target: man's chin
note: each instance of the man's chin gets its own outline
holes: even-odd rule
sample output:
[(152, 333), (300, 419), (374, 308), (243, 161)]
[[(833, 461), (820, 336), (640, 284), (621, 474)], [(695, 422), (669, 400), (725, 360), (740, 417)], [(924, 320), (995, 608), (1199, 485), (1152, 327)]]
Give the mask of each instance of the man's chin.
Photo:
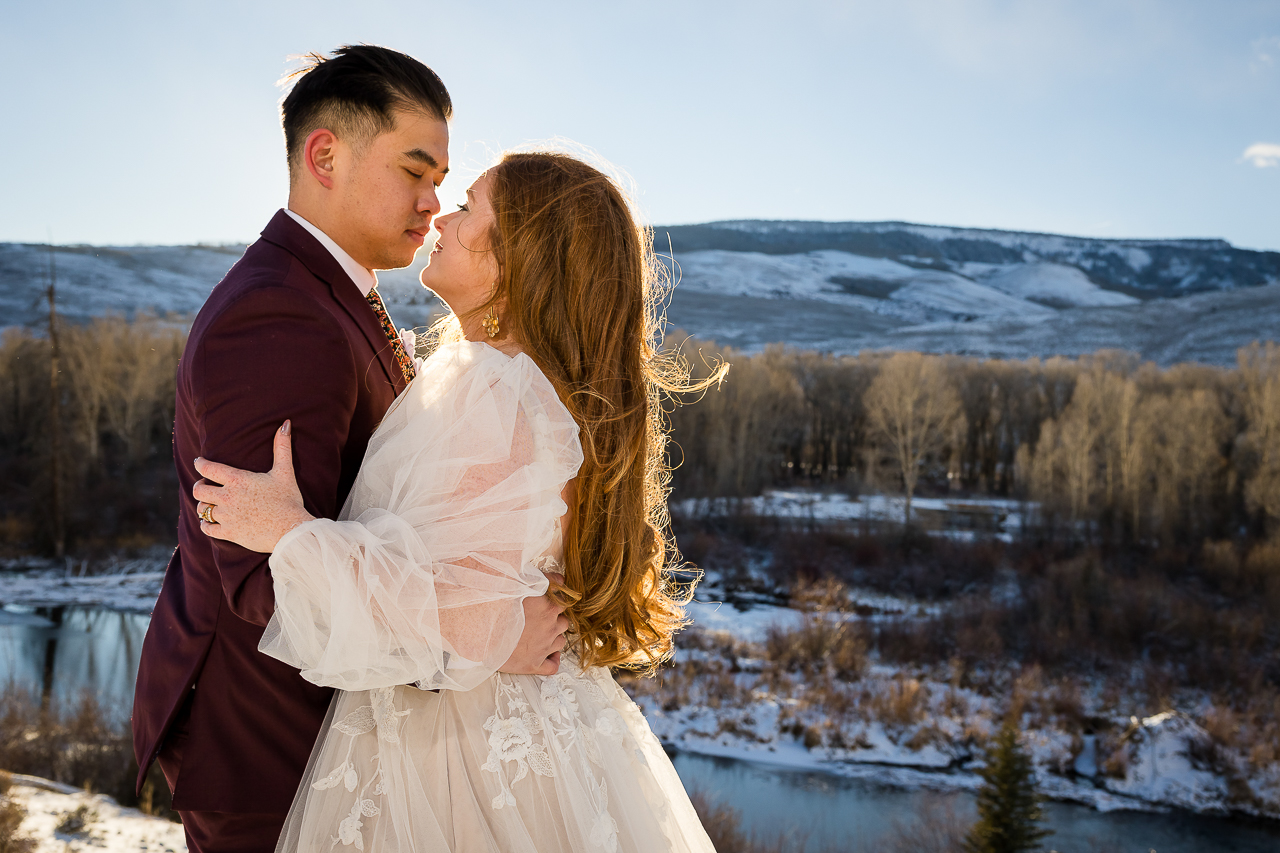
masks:
[(377, 269), (382, 270), (391, 270), (404, 268), (412, 264), (417, 253), (416, 249), (402, 251), (390, 252), (379, 258)]

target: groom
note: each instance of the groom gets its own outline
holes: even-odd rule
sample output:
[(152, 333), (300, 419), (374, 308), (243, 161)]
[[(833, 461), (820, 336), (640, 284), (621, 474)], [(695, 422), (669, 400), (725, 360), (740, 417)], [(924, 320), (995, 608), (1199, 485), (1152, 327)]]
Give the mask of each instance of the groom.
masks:
[[(423, 244), (440, 205), (435, 191), (448, 171), (449, 94), (435, 72), (409, 56), (377, 46), (340, 47), (329, 59), (313, 55), (281, 106), (290, 178), (288, 209), (278, 212), (210, 296), (194, 323), (178, 369), (174, 450), (179, 482), (179, 544), (169, 565), (142, 650), (132, 721), (140, 787), (153, 761), (160, 762), (193, 853), (273, 850), (333, 694), (302, 679), (297, 671), (256, 650), (275, 605), (268, 557), (202, 534), (191, 493), (197, 456), (263, 472), (272, 466), (272, 437), (285, 418), (291, 419), (297, 478), (308, 510), (317, 517), (336, 518), (352, 486), (371, 434), (415, 370), (377, 295), (375, 270), (406, 267)], [(526, 601), (525, 638), (561, 634), (566, 623), (558, 605), (545, 597)]]

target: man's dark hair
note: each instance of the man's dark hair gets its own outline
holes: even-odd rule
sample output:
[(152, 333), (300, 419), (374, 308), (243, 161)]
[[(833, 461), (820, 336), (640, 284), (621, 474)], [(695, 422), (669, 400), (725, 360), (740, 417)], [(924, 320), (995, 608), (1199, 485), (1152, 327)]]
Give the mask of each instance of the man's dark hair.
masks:
[(314, 130), (325, 127), (358, 150), (379, 134), (394, 129), (394, 111), (416, 111), (447, 122), (452, 116), (451, 99), (442, 81), (431, 69), (412, 57), (387, 48), (371, 45), (348, 45), (337, 48), (328, 58), (312, 53), (305, 57), (307, 63), (286, 77), (297, 81), (283, 100), (281, 109), (289, 169), (300, 163), (304, 142)]

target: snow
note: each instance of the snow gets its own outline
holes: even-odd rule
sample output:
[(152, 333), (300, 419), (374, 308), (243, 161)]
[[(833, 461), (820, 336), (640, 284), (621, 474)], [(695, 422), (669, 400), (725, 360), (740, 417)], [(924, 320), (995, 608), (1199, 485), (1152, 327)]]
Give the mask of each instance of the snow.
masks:
[(768, 605), (756, 605), (745, 611), (738, 610), (732, 605), (720, 602), (691, 601), (686, 607), (686, 613), (698, 628), (709, 631), (724, 631), (743, 641), (759, 643), (764, 641), (769, 628), (775, 626), (792, 629), (798, 626), (804, 615), (799, 611), (790, 608)]
[(827, 298), (874, 306), (874, 299), (848, 296), (840, 287), (829, 280), (833, 276), (868, 278), (885, 282), (906, 283), (917, 272), (913, 268), (885, 259), (870, 258), (837, 251), (823, 251), (804, 254), (772, 255), (754, 252), (735, 252), (716, 249), (676, 254), (679, 276), (679, 286), (712, 292), (771, 298)]
[[(987, 737), (998, 724), (1000, 710), (997, 699), (948, 683), (946, 673), (928, 675), (874, 663), (859, 680), (835, 686), (848, 695), (849, 710), (836, 720), (805, 699), (809, 689), (800, 673), (790, 673), (797, 693), (775, 695), (760, 677), (764, 662), (760, 648), (771, 626), (794, 630), (807, 618), (844, 619), (911, 618), (940, 608), (867, 591), (851, 590), (850, 601), (873, 611), (868, 617), (850, 613), (809, 614), (777, 605), (756, 605), (742, 610), (720, 602), (700, 600), (688, 604), (692, 632), (708, 632), (732, 648), (737, 698), (707, 695), (711, 683), (694, 685), (686, 702), (671, 710), (649, 685), (636, 697), (657, 736), (670, 748), (877, 781), (891, 786), (967, 791), (978, 787), (979, 754), (971, 752), (972, 737)], [(1225, 777), (1201, 765), (1192, 757), (1208, 736), (1188, 715), (1168, 712), (1141, 720), (1114, 721), (1123, 734), (1123, 770), (1118, 777), (1101, 774), (1097, 735), (1072, 736), (1050, 723), (1024, 727), (1024, 744), (1032, 757), (1041, 791), (1051, 798), (1088, 804), (1102, 810), (1180, 808), (1212, 814), (1235, 808), (1280, 816), (1280, 765), (1247, 778), (1256, 806), (1232, 801)], [(46, 569), (0, 573), (0, 597), (7, 606), (61, 602), (149, 612), (163, 574), (143, 571), (117, 576), (67, 577)], [(119, 807), (104, 797), (23, 789), (22, 795), (32, 808), (29, 831), (48, 839), (61, 816), (83, 802), (100, 812), (89, 844), (109, 850), (180, 850), (181, 828)], [(719, 652), (701, 650), (688, 633), (677, 644), (676, 668), (694, 662), (715, 666)], [(918, 697), (916, 710), (904, 718), (882, 710), (892, 693), (910, 688)], [(825, 731), (821, 743), (807, 749), (795, 726)], [(3, 610), (0, 622), (35, 624), (35, 614)], [(795, 496), (783, 492), (782, 507)], [(934, 499), (940, 508), (953, 502)]]
[(908, 285), (893, 292), (890, 299), (923, 308), (930, 319), (940, 314), (973, 317), (1017, 316), (1031, 318), (1050, 316), (1054, 313), (1052, 309), (949, 273), (922, 273)]
[[(1004, 709), (999, 688), (991, 696), (947, 682), (946, 672), (910, 674), (909, 669), (874, 664), (855, 682), (809, 685), (799, 672), (783, 676), (792, 686), (783, 694), (774, 693), (768, 679), (760, 677), (763, 661), (748, 656), (769, 625), (797, 625), (806, 615), (781, 616), (786, 608), (760, 607), (741, 610), (699, 601), (690, 606), (694, 631), (716, 632), (708, 652), (687, 636), (675, 668), (696, 660), (700, 672), (713, 671), (720, 649), (733, 648), (730, 672), (738, 691), (675, 679), (682, 704), (674, 707), (658, 688), (638, 684), (636, 697), (657, 735), (670, 749), (829, 773), (902, 787), (970, 791), (980, 786), (981, 751), (973, 747), (998, 729)], [(1142, 719), (1110, 718), (1099, 702), (1098, 690), (1085, 684), (1085, 713), (1096, 721), (1107, 720), (1122, 757), (1099, 755), (1100, 735), (1072, 733), (1054, 718), (1023, 717), (1022, 743), (1032, 759), (1041, 793), (1052, 799), (1086, 804), (1102, 811), (1126, 810), (1157, 811), (1173, 808), (1211, 814), (1236, 811), (1280, 817), (1280, 764), (1249, 772), (1242, 758), (1235, 763), (1253, 797), (1250, 801), (1231, 794), (1225, 773), (1212, 770), (1194, 756), (1206, 754), (1208, 735), (1187, 713), (1167, 712)], [(910, 687), (918, 698), (915, 711), (904, 715), (891, 696)], [(835, 703), (846, 709), (833, 716), (824, 710), (822, 692), (843, 689), (846, 698)], [(1182, 703), (1202, 714), (1209, 706), (1208, 696)], [(807, 749), (800, 730), (821, 732), (817, 744)], [(1049, 699), (1036, 697), (1034, 690), (1028, 698), (1044, 707)], [(826, 614), (820, 618), (858, 618), (848, 614)]]
[(1127, 765), (1124, 778), (1107, 781), (1107, 788), (1112, 792), (1154, 803), (1176, 806), (1198, 812), (1227, 812), (1227, 782), (1223, 777), (1197, 765), (1191, 755), (1197, 744), (1208, 744), (1209, 735), (1191, 719), (1173, 710), (1137, 721), (1125, 738)]
[[(31, 571), (0, 573), (0, 605), (29, 607), (74, 606), (98, 606), (120, 611), (150, 613), (158, 596), (164, 577), (164, 571), (79, 577), (68, 577), (64, 571), (40, 569)], [(41, 618), (24, 614), (1, 611), (0, 621), (16, 624), (14, 620)]]
[[(20, 834), (36, 838), (36, 853), (65, 853), (89, 849), (106, 853), (135, 853), (142, 850), (151, 853), (182, 853), (187, 849), (182, 825), (146, 815), (134, 809), (120, 807), (113, 799), (31, 777), (14, 776), (15, 786), (10, 789), (9, 796), (26, 807), (27, 814), (19, 829)], [(74, 834), (55, 832), (66, 816), (84, 806), (95, 818), (87, 822), (83, 832)]]
[[(1238, 349), (1255, 339), (1270, 340), (1280, 323), (1280, 267), (1271, 255), (1238, 249), (1216, 240), (1102, 240), (1055, 235), (891, 223), (752, 222), (695, 225), (705, 233), (733, 232), (731, 243), (759, 251), (702, 250), (676, 253), (682, 279), (666, 313), (672, 327), (749, 352), (775, 342), (832, 353), (903, 349), (996, 358), (1071, 356), (1107, 348), (1127, 349), (1164, 365), (1190, 360), (1229, 365)], [(243, 250), (242, 246), (200, 246), (56, 247), (60, 312), (79, 323), (109, 313), (132, 315), (147, 308), (186, 323)], [(0, 243), (0, 324), (40, 328), (46, 315), (42, 295), (49, 254), (43, 245)], [(426, 325), (445, 309), (416, 279), (428, 256), (424, 254), (406, 269), (379, 272), (380, 291), (398, 327)], [(832, 242), (840, 247), (793, 254), (770, 254), (781, 234), (795, 244)], [(1098, 287), (1092, 282), (1142, 289), (1159, 298), (1139, 303), (1126, 294)], [(886, 257), (862, 256), (844, 248), (870, 239)]]
[[(72, 320), (83, 321), (109, 313), (129, 315), (149, 309), (163, 315), (167, 313), (188, 314), (198, 309), (214, 286), (242, 254), (244, 246), (161, 246), (153, 247), (59, 247), (54, 254), (59, 311)], [(23, 244), (0, 244), (0, 282), (8, 286), (0, 287), (0, 315), (5, 318), (2, 324), (26, 325), (48, 316), (42, 293), (48, 284), (49, 254), (46, 246)]]
[[(676, 254), (681, 287), (708, 293), (772, 299), (812, 299), (849, 305), (915, 322), (960, 316), (1040, 316), (1053, 313), (1052, 309), (1000, 291), (951, 272), (915, 268), (885, 258), (872, 258), (834, 250), (784, 255), (715, 250)], [(841, 284), (840, 279), (869, 283), (879, 296), (853, 293)]]
[(1037, 300), (1056, 307), (1080, 307), (1129, 305), (1138, 304), (1140, 300), (1128, 295), (1100, 288), (1076, 267), (1050, 263), (1038, 263), (1019, 266), (988, 278), (984, 283), (990, 287), (1022, 299)]
[[(672, 504), (672, 512), (688, 517), (728, 515), (743, 513), (756, 516), (828, 523), (864, 521), (882, 521), (899, 522), (905, 517), (905, 498), (897, 495), (870, 494), (852, 498), (845, 494), (795, 490), (771, 490), (760, 496), (742, 499), (713, 498), (687, 499)], [(979, 529), (1007, 541), (1022, 523), (1023, 513), (1034, 510), (1034, 504), (1008, 499), (976, 498), (915, 498), (912, 502), (913, 519), (917, 521), (934, 519), (944, 529), (929, 529), (930, 534), (974, 539)]]

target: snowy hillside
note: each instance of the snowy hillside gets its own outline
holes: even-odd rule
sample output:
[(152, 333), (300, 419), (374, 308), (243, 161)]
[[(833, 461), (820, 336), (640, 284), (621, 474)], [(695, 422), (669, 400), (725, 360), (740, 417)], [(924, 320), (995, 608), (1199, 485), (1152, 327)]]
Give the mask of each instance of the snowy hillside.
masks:
[[(1218, 240), (1107, 240), (891, 223), (824, 223), (743, 221), (655, 229), (658, 247), (673, 249), (672, 274), (679, 282), (667, 315), (673, 327), (738, 348), (755, 349), (774, 342), (833, 352), (905, 348), (995, 357), (1074, 355), (1102, 348), (1128, 349), (1165, 364), (1187, 359), (1229, 364), (1238, 348), (1255, 339), (1272, 339), (1280, 316), (1280, 253), (1242, 250)], [(243, 246), (177, 246), (169, 247), (58, 247), (55, 253), (60, 311), (73, 322), (110, 312), (191, 315), (243, 251)], [(0, 244), (0, 325), (40, 325), (46, 315), (43, 293), (48, 281), (49, 251), (38, 245)], [(380, 289), (396, 322), (404, 327), (424, 324), (443, 307), (416, 282), (426, 254), (410, 268), (380, 273)]]
[(781, 254), (800, 254), (822, 250), (836, 250), (873, 258), (890, 258), (918, 268), (943, 270), (971, 276), (997, 268), (1012, 269), (1020, 265), (1050, 263), (1074, 267), (1099, 286), (1147, 298), (1280, 282), (1280, 252), (1261, 252), (1234, 248), (1224, 240), (1111, 240), (1022, 232), (955, 228), (894, 222), (863, 223), (748, 220), (656, 228), (658, 246), (669, 244), (677, 254), (713, 249)]
[[(106, 313), (132, 315), (140, 310), (164, 314), (193, 315), (201, 306), (212, 289), (244, 252), (245, 245), (219, 246), (100, 247), (58, 246), (54, 254), (59, 312), (65, 317), (78, 323)], [(0, 242), (0, 325), (40, 325), (48, 318), (45, 293), (49, 280), (50, 260), (47, 246)], [(379, 272), (380, 290), (400, 325), (424, 324), (432, 311), (442, 310), (433, 296), (425, 292), (418, 282), (417, 275), (426, 262), (426, 253), (408, 269)]]

